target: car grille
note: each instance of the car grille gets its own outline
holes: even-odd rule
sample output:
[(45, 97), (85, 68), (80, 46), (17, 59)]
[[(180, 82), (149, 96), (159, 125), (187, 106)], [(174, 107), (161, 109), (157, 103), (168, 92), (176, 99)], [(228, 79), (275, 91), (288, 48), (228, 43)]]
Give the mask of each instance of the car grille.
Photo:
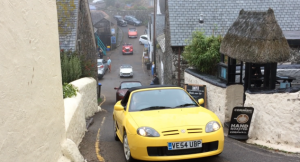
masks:
[[(179, 130), (168, 130), (160, 132), (165, 136), (175, 135), (179, 135)], [(186, 129), (187, 133), (189, 134), (202, 133), (202, 128), (188, 128), (190, 129)]]
[(179, 131), (177, 130), (169, 130), (161, 132), (164, 136), (177, 135), (179, 134)]
[(131, 74), (129, 73), (122, 73), (123, 76), (129, 76)]
[(202, 128), (189, 128), (191, 129), (187, 129), (187, 133), (191, 134), (198, 133), (202, 133)]
[(129, 49), (124, 50), (127, 52), (129, 52)]
[(182, 155), (195, 154), (207, 152), (214, 151), (218, 149), (218, 141), (213, 141), (215, 142), (202, 143), (202, 148), (185, 149), (181, 150), (168, 150), (168, 148), (167, 146), (161, 147), (147, 147), (147, 151), (149, 156), (171, 156)]

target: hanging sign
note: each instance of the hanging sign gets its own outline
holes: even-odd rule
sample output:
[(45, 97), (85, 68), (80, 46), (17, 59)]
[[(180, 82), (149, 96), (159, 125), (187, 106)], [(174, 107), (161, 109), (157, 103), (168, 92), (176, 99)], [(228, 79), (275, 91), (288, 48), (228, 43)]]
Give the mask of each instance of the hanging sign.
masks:
[(202, 98), (204, 99), (204, 103), (200, 106), (207, 108), (206, 90), (206, 86), (204, 85), (188, 84), (185, 85), (185, 89), (198, 103), (198, 100)]
[(231, 119), (228, 132), (228, 137), (239, 140), (246, 140), (249, 138), (248, 135), (249, 130), (252, 117), (254, 110), (254, 108), (250, 107), (234, 107), (232, 113)]
[(116, 37), (114, 36), (111, 37), (111, 42), (112, 44), (116, 44)]

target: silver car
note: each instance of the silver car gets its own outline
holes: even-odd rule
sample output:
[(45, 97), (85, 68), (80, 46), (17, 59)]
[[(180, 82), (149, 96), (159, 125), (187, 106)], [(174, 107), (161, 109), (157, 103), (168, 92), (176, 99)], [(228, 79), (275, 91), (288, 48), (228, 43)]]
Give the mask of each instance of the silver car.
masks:
[(133, 77), (133, 70), (131, 65), (127, 64), (123, 64), (122, 66), (121, 64), (120, 71), (120, 77)]
[(97, 59), (97, 63), (98, 75), (98, 79), (104, 78), (103, 77), (104, 75), (108, 69), (107, 61), (103, 59)]

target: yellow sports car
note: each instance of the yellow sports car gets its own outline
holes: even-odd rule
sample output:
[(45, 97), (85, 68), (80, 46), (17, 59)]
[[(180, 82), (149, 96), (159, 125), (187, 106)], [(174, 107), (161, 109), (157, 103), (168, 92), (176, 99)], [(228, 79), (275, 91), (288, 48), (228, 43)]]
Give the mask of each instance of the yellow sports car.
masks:
[(129, 89), (122, 100), (117, 102), (114, 107), (113, 117), (114, 123), (114, 136), (116, 140), (120, 140), (123, 144), (125, 158), (127, 162), (133, 161), (134, 159), (150, 161), (164, 161), (186, 159), (197, 158), (218, 155), (223, 152), (224, 142), (224, 138), (223, 129), (219, 119), (214, 113), (207, 109), (198, 105), (203, 103), (203, 99), (199, 99), (198, 103), (182, 88), (174, 86), (142, 86)]

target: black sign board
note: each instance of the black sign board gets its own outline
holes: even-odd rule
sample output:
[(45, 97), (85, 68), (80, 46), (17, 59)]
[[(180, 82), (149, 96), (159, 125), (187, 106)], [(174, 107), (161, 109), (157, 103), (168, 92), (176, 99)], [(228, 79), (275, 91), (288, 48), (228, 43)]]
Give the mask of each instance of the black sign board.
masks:
[(204, 99), (204, 103), (200, 106), (207, 108), (206, 90), (206, 86), (204, 85), (188, 84), (185, 85), (185, 89), (198, 103), (198, 99), (204, 98), (202, 99)]
[(246, 140), (249, 138), (248, 135), (249, 130), (252, 117), (254, 110), (254, 108), (250, 107), (234, 107), (232, 113), (230, 124), (229, 123), (228, 137), (239, 140)]

